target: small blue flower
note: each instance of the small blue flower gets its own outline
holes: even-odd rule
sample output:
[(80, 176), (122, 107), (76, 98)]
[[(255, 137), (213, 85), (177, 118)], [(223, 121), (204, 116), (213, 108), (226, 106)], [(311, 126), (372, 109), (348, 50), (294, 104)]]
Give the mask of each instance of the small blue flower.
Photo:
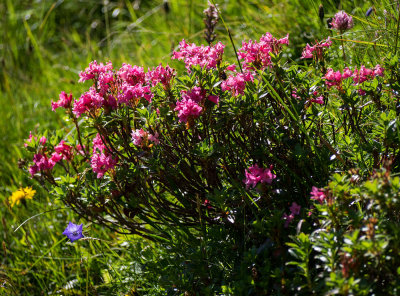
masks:
[(67, 236), (71, 241), (72, 242), (76, 240), (80, 239), (84, 237), (82, 233), (83, 228), (83, 224), (79, 225), (69, 222), (69, 224), (65, 230), (64, 230), (63, 234)]
[(366, 17), (369, 17), (371, 14), (373, 10), (373, 7), (371, 7), (367, 10), (366, 15)]

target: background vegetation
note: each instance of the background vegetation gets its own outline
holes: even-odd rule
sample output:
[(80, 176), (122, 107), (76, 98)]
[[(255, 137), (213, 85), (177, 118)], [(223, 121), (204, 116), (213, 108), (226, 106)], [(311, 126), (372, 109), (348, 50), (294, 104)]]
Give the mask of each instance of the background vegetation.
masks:
[[(157, 247), (141, 238), (112, 233), (103, 228), (80, 221), (85, 224), (85, 235), (103, 240), (86, 240), (79, 244), (64, 243), (62, 232), (69, 221), (78, 222), (73, 214), (61, 203), (45, 192), (18, 168), (18, 160), (23, 157), (23, 141), (31, 131), (62, 128), (65, 124), (60, 115), (51, 111), (50, 101), (57, 99), (60, 90), (72, 92), (75, 98), (86, 88), (77, 83), (79, 72), (92, 60), (105, 61), (112, 60), (115, 66), (123, 62), (150, 67), (168, 63), (183, 72), (183, 65), (170, 60), (170, 54), (182, 39), (199, 44), (203, 43), (203, 11), (207, 6), (206, 1), (175, 0), (171, 1), (78, 1), (15, 1), (7, 0), (0, 3), (1, 20), (0, 67), (0, 101), (4, 104), (0, 111), (0, 197), (3, 205), (0, 210), (2, 221), (0, 228), (2, 251), (0, 271), (0, 293), (7, 295), (38, 295), (47, 294), (80, 295), (121, 295), (134, 292), (150, 295), (179, 293), (172, 283), (171, 266), (180, 273), (190, 289), (192, 269), (196, 268), (195, 262), (184, 267), (174, 265), (178, 257), (193, 256), (192, 250), (184, 250), (177, 244), (171, 249)], [(237, 47), (244, 39), (257, 39), (267, 31), (276, 36), (290, 35), (290, 46), (284, 52), (284, 57), (303, 65), (300, 56), (305, 44), (319, 40), (333, 33), (327, 30), (326, 19), (334, 15), (340, 7), (355, 16), (356, 27), (345, 39), (359, 42), (345, 42), (346, 50), (352, 51), (353, 63), (379, 62), (387, 51), (394, 48), (397, 17), (393, 12), (395, 3), (388, 2), (342, 1), (322, 1), (325, 13), (323, 22), (318, 16), (319, 1), (272, 1), (217, 1)], [(17, 188), (32, 186), (38, 191), (34, 198), (19, 206), (10, 207), (8, 198)], [(217, 29), (218, 39), (227, 45), (226, 54), (233, 61), (234, 54), (227, 34), (220, 21)], [(343, 64), (342, 59), (334, 59), (342, 54), (338, 50), (331, 57), (333, 66)], [(371, 19), (366, 19), (365, 14), (369, 7), (376, 9)], [(36, 214), (41, 214), (28, 222), (15, 231), (18, 225)], [(339, 48), (340, 44), (338, 40), (335, 45)], [(248, 261), (252, 260), (250, 251)]]

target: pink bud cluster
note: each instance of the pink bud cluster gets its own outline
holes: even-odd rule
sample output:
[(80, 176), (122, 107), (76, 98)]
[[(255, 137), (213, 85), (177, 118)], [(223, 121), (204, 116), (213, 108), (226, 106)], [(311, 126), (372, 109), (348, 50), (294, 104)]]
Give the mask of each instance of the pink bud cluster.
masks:
[[(35, 142), (37, 139), (38, 138), (33, 136), (31, 131), (30, 131), (28, 139), (25, 140), (24, 147), (28, 147), (28, 143), (31, 143), (33, 138), (34, 140), (35, 138)], [(43, 136), (42, 136), (39, 141), (39, 143), (43, 146), (44, 146), (47, 140), (47, 138)]]
[(97, 178), (102, 178), (106, 172), (114, 168), (118, 161), (118, 159), (114, 159), (109, 151), (103, 142), (102, 138), (98, 133), (95, 138), (93, 140), (93, 153), (91, 159), (91, 166), (94, 172), (97, 173)]
[(383, 76), (384, 70), (378, 63), (374, 69), (369, 69), (362, 65), (359, 71), (356, 67), (354, 71), (352, 71), (347, 67), (343, 70), (342, 74), (339, 70), (335, 72), (332, 68), (328, 68), (327, 72), (323, 78), (326, 80), (326, 85), (330, 88), (335, 85), (338, 89), (342, 89), (342, 81), (352, 76), (354, 85), (359, 85), (366, 81), (371, 80), (375, 77), (379, 76)]
[(141, 146), (139, 147), (147, 146), (147, 145), (150, 140), (153, 144), (157, 145), (160, 143), (159, 138), (158, 140), (159, 134), (157, 132), (153, 135), (147, 132), (142, 129), (137, 129), (131, 133), (133, 144), (136, 146)]
[(281, 51), (283, 45), (289, 45), (289, 34), (285, 37), (278, 40), (272, 36), (268, 31), (267, 33), (260, 38), (259, 42), (255, 41), (249, 40), (249, 42), (243, 42), (241, 47), (238, 52), (239, 58), (244, 60), (244, 68), (248, 70), (253, 70), (255, 69), (262, 70), (271, 65), (271, 58), (270, 53), (277, 54)]
[(295, 202), (293, 202), (290, 208), (289, 207), (290, 213), (289, 215), (285, 213), (283, 215), (282, 220), (286, 221), (285, 222), (284, 226), (286, 229), (293, 220), (294, 220), (295, 216), (300, 214), (301, 206), (299, 205)]
[(326, 196), (323, 190), (318, 188), (314, 186), (313, 185), (312, 190), (310, 193), (311, 195), (311, 199), (318, 201), (320, 204), (324, 204), (323, 203), (326, 198)]
[(245, 178), (243, 181), (246, 185), (247, 189), (251, 187), (251, 185), (253, 189), (258, 183), (262, 183), (271, 184), (272, 182), (276, 177), (276, 175), (272, 173), (273, 166), (271, 164), (270, 168), (261, 168), (256, 164), (247, 169), (246, 171), (245, 169)]
[(353, 22), (353, 18), (343, 11), (339, 11), (341, 12), (336, 13), (333, 19), (332, 20), (332, 24), (331, 22), (332, 27), (341, 32), (353, 28), (354, 24)]
[(317, 60), (319, 60), (323, 59), (323, 54), (325, 49), (329, 48), (331, 46), (332, 42), (330, 39), (330, 37), (328, 37), (325, 41), (321, 41), (317, 43), (313, 46), (310, 46), (308, 43), (306, 46), (303, 50), (301, 59), (308, 58), (313, 58)]
[(181, 91), (182, 101), (177, 101), (176, 106), (174, 110), (179, 112), (178, 113), (179, 122), (187, 122), (189, 118), (195, 118), (199, 117), (203, 109), (200, 105), (204, 105), (206, 99), (216, 104), (220, 103), (219, 102), (219, 97), (214, 95), (207, 95), (207, 91), (201, 88), (196, 86), (189, 91)]
[(246, 72), (244, 73), (236, 73), (236, 75), (233, 75), (229, 76), (227, 80), (223, 81), (221, 85), (221, 89), (224, 91), (230, 91), (234, 97), (235, 96), (243, 95), (246, 86), (246, 82), (253, 82), (254, 78), (252, 73), (250, 72)]
[(224, 51), (225, 46), (220, 42), (212, 46), (206, 46), (202, 45), (197, 47), (194, 43), (188, 45), (184, 39), (179, 43), (179, 51), (174, 51), (173, 54), (172, 59), (184, 60), (187, 69), (190, 73), (190, 67), (196, 65), (200, 65), (201, 68), (205, 67), (208, 69), (213, 68), (217, 68), (217, 65), (221, 62)]

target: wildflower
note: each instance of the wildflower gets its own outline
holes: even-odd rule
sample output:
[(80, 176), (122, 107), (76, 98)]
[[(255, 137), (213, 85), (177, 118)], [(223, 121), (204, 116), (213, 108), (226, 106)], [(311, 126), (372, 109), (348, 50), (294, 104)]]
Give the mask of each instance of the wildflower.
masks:
[(150, 70), (145, 74), (145, 80), (149, 85), (154, 86), (153, 87), (159, 83), (160, 83), (167, 89), (171, 88), (171, 83), (173, 79), (176, 75), (176, 70), (172, 68), (167, 65), (165, 68), (160, 64), (160, 65), (152, 70), (148, 69)]
[(63, 159), (67, 160), (71, 160), (72, 156), (72, 147), (67, 144), (66, 144), (64, 140), (62, 140), (58, 145), (54, 147), (56, 153), (58, 153)]
[(80, 239), (84, 237), (82, 233), (83, 229), (83, 224), (78, 225), (71, 222), (70, 221), (67, 227), (62, 234), (67, 236), (70, 241), (73, 242)]
[(325, 40), (321, 41), (317, 43), (314, 46), (310, 46), (308, 43), (306, 46), (303, 50), (301, 59), (308, 58), (314, 58), (317, 60), (322, 60), (323, 58), (323, 54), (325, 49), (330, 47), (332, 43), (332, 42), (329, 37)]
[(143, 86), (139, 84), (133, 85), (127, 83), (123, 83), (122, 88), (122, 93), (118, 95), (118, 99), (119, 103), (130, 104), (136, 105), (138, 101), (142, 98), (146, 99), (149, 102), (151, 102), (153, 95), (149, 86)]
[(180, 101), (177, 102), (174, 111), (178, 111), (179, 122), (187, 122), (189, 118), (195, 118), (199, 117), (203, 108), (198, 105), (194, 100), (185, 98)]
[(136, 130), (131, 132), (133, 144), (136, 146), (143, 146), (143, 144), (147, 144), (148, 141), (150, 141), (157, 145), (160, 143), (158, 137), (159, 135), (156, 131), (155, 135), (153, 135), (147, 132), (142, 129), (138, 129)]
[(332, 20), (332, 27), (341, 32), (350, 29), (354, 26), (353, 22), (353, 18), (343, 11), (339, 11), (341, 12), (336, 13), (333, 19)]
[(91, 166), (94, 172), (97, 173), (97, 178), (102, 178), (106, 172), (112, 169), (116, 166), (118, 162), (118, 158), (113, 158), (110, 152), (103, 142), (101, 137), (98, 133), (93, 140), (93, 153), (91, 159)]
[(216, 39), (215, 28), (219, 17), (217, 7), (209, 2), (208, 3), (208, 8), (203, 11), (205, 17), (203, 20), (206, 27), (204, 31), (206, 41), (210, 44)]
[(208, 69), (213, 68), (215, 69), (222, 59), (223, 54), (225, 45), (219, 42), (213, 46), (197, 46), (193, 43), (188, 45), (183, 39), (179, 44), (179, 51), (174, 51), (172, 58), (173, 59), (183, 60), (185, 62), (187, 70), (190, 72), (190, 67), (196, 65), (200, 65), (201, 68), (205, 67)]
[(313, 185), (312, 190), (310, 193), (311, 195), (311, 199), (318, 201), (321, 204), (323, 204), (323, 202), (326, 198), (326, 196), (324, 192), (320, 189), (314, 186)]
[(30, 166), (29, 171), (30, 172), (32, 177), (38, 172), (41, 171), (50, 171), (54, 166), (56, 162), (54, 162), (54, 159), (50, 159), (50, 161), (47, 156), (39, 153), (40, 154), (35, 154), (33, 159), (34, 165)]
[(28, 187), (24, 188), (21, 188), (18, 190), (12, 193), (12, 194), (9, 199), (10, 199), (11, 207), (14, 207), (15, 203), (17, 205), (19, 205), (20, 201), (25, 202), (26, 199), (32, 199), (36, 192), (36, 190), (32, 190), (32, 187)]
[(132, 65), (123, 63), (121, 68), (118, 70), (117, 75), (125, 82), (132, 86), (134, 86), (138, 84), (144, 84), (145, 82), (145, 75), (143, 67), (133, 66)]
[(95, 88), (91, 87), (88, 92), (86, 92), (81, 96), (79, 100), (74, 100), (73, 113), (78, 117), (79, 117), (84, 113), (92, 112), (95, 111), (103, 106), (104, 102), (104, 98), (98, 93), (97, 93)]
[(231, 91), (233, 96), (243, 95), (246, 86), (246, 82), (252, 81), (254, 80), (253, 76), (250, 72), (247, 72), (243, 73), (237, 73), (236, 76), (229, 76), (227, 80), (223, 81), (221, 85), (221, 89), (224, 91)]
[(59, 100), (56, 102), (51, 102), (52, 107), (52, 111), (55, 111), (57, 108), (61, 107), (66, 109), (70, 108), (71, 103), (72, 99), (72, 94), (67, 95), (64, 91), (62, 91), (59, 96)]
[(291, 212), (291, 214), (295, 215), (299, 215), (300, 213), (301, 206), (299, 205), (295, 202), (293, 202), (290, 208), (289, 208)]
[(271, 168), (259, 168), (257, 164), (254, 165), (245, 170), (245, 175), (246, 179), (242, 181), (246, 184), (247, 189), (251, 186), (254, 188), (258, 183), (264, 183), (271, 184), (272, 182), (276, 177), (276, 175), (272, 173), (272, 166), (269, 167)]
[(83, 82), (87, 80), (96, 79), (99, 77), (100, 73), (104, 73), (108, 71), (112, 71), (113, 67), (111, 62), (109, 62), (105, 65), (102, 63), (98, 64), (96, 60), (92, 61), (87, 68), (79, 73), (79, 78), (80, 76), (79, 82)]
[(285, 37), (278, 40), (272, 36), (268, 31), (267, 33), (260, 38), (259, 42), (255, 41), (249, 40), (249, 42), (243, 42), (241, 47), (238, 52), (238, 57), (244, 60), (244, 68), (248, 70), (255, 70), (253, 69), (263, 70), (271, 64), (271, 53), (278, 54), (281, 50), (283, 44), (288, 45), (289, 43), (289, 34)]

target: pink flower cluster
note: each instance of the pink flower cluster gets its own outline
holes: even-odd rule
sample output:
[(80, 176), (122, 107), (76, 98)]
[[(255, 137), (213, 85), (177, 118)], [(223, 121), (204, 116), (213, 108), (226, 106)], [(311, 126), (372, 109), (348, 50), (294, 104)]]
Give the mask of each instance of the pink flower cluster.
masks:
[(224, 91), (230, 91), (234, 97), (235, 96), (243, 95), (246, 86), (246, 82), (250, 82), (249, 81), (253, 82), (254, 78), (252, 73), (250, 72), (246, 72), (244, 73), (236, 73), (235, 77), (234, 75), (229, 76), (227, 80), (223, 81), (221, 85), (221, 89)]
[(258, 183), (262, 183), (271, 184), (272, 182), (276, 177), (276, 175), (272, 173), (273, 166), (271, 164), (270, 168), (261, 168), (256, 164), (247, 169), (246, 171), (245, 169), (245, 177), (246, 177), (243, 181), (246, 185), (247, 190), (251, 185), (253, 189)]
[(141, 146), (139, 147), (147, 146), (147, 145), (149, 141), (153, 142), (154, 145), (158, 145), (160, 142), (158, 138), (159, 134), (157, 132), (153, 135), (147, 132), (142, 129), (137, 129), (131, 133), (133, 144), (136, 146)]
[(81, 95), (80, 99), (74, 101), (73, 112), (75, 116), (80, 117), (83, 113), (87, 113), (94, 112), (103, 106), (104, 100), (103, 95), (102, 97), (100, 93), (98, 93), (94, 87), (91, 87), (88, 92), (85, 92), (85, 93)]
[(313, 90), (311, 99), (309, 99), (309, 102), (313, 103), (322, 104), (324, 103), (324, 99), (323, 96), (318, 94), (318, 91), (314, 91)]
[(93, 140), (93, 153), (91, 159), (91, 166), (94, 172), (97, 173), (97, 178), (102, 178), (106, 172), (114, 168), (118, 161), (118, 159), (114, 159), (111, 155), (106, 146), (105, 146), (101, 137), (98, 133), (95, 138)]
[(292, 222), (295, 217), (295, 215), (299, 215), (300, 214), (301, 206), (299, 205), (295, 202), (294, 201), (289, 209), (291, 213), (289, 215), (285, 213), (284, 213), (282, 218), (285, 222), (284, 227), (287, 228), (291, 222)]
[(34, 165), (30, 166), (28, 170), (32, 177), (37, 173), (39, 172), (50, 171), (59, 160), (56, 155), (52, 156), (50, 159), (45, 155), (39, 153), (34, 155), (33, 159)]
[(219, 102), (219, 97), (214, 95), (207, 95), (207, 91), (199, 87), (194, 87), (189, 91), (181, 91), (182, 99), (181, 101), (177, 101), (176, 106), (174, 110), (179, 112), (178, 113), (179, 122), (187, 122), (189, 118), (193, 119), (199, 117), (203, 109), (200, 105), (204, 104), (206, 98), (216, 104), (220, 103)]
[(144, 68), (142, 67), (136, 66), (132, 66), (128, 64), (123, 63), (121, 68), (117, 71), (117, 74), (121, 80), (132, 86), (139, 84), (141, 85), (145, 83), (145, 75)]
[(318, 201), (320, 204), (324, 204), (323, 203), (326, 198), (326, 196), (323, 190), (318, 188), (314, 186), (313, 185), (312, 190), (310, 193), (311, 195), (311, 199)]
[(383, 76), (384, 70), (378, 63), (374, 69), (369, 69), (362, 65), (359, 71), (356, 67), (354, 71), (352, 71), (347, 67), (343, 70), (343, 74), (339, 70), (335, 72), (332, 68), (328, 68), (327, 72), (323, 78), (326, 80), (326, 84), (329, 88), (335, 85), (338, 89), (342, 89), (342, 81), (352, 76), (354, 85), (358, 85), (366, 81), (371, 80), (375, 77), (379, 76)]
[(173, 54), (172, 59), (184, 60), (187, 69), (190, 73), (190, 67), (196, 65), (200, 65), (202, 68), (205, 67), (208, 69), (212, 68), (216, 68), (222, 59), (223, 54), (225, 45), (219, 42), (213, 46), (206, 46), (202, 45), (197, 47), (194, 43), (190, 44), (187, 44), (184, 39), (179, 43), (179, 51), (174, 51)]
[(310, 46), (308, 43), (306, 46), (303, 50), (301, 59), (308, 58), (316, 58), (314, 59), (319, 60), (323, 59), (323, 54), (324, 50), (330, 47), (332, 43), (332, 40), (331, 42), (330, 37), (328, 37), (325, 41), (321, 41), (317, 43), (313, 46)]
[[(89, 64), (89, 67), (80, 73), (80, 83), (89, 80), (94, 80), (94, 85), (77, 100), (73, 102), (73, 112), (75, 116), (79, 117), (83, 114), (96, 115), (99, 109), (104, 108), (107, 112), (118, 107), (121, 103), (135, 107), (142, 97), (150, 103), (153, 96), (150, 86), (154, 86), (160, 82), (166, 85), (170, 83), (176, 71), (168, 66), (164, 68), (161, 65), (145, 74), (143, 67), (134, 66), (124, 63), (119, 70), (115, 71), (111, 62), (104, 64), (94, 61)], [(64, 92), (60, 95), (60, 99), (57, 103), (52, 102), (53, 109), (60, 107), (68, 107), (72, 98), (67, 96)]]
[(271, 64), (271, 58), (270, 53), (278, 54), (281, 50), (283, 45), (289, 45), (289, 34), (285, 37), (278, 40), (272, 36), (268, 31), (267, 33), (260, 38), (259, 42), (250, 40), (247, 43), (243, 41), (242, 46), (239, 50), (238, 53), (239, 58), (244, 60), (244, 68), (248, 70), (255, 70), (253, 69), (263, 70)]
[(92, 61), (87, 68), (79, 73), (79, 78), (80, 76), (79, 82), (82, 82), (93, 79), (97, 79), (101, 73), (106, 73), (104, 72), (112, 71), (113, 67), (111, 62), (109, 62), (105, 65), (102, 63), (98, 64), (96, 60)]
[(63, 139), (58, 145), (54, 147), (55, 153), (57, 153), (62, 159), (67, 160), (71, 160), (73, 156), (72, 147), (73, 146), (67, 145)]
[(341, 32), (353, 28), (354, 24), (353, 22), (353, 18), (343, 11), (339, 11), (341, 12), (336, 13), (331, 23), (332, 27)]
[(164, 68), (161, 64), (157, 67), (151, 70), (149, 69), (147, 73), (145, 75), (145, 81), (150, 85), (153, 87), (159, 83), (161, 83), (164, 87), (164, 88), (168, 89), (172, 86), (171, 85), (173, 79), (176, 75), (176, 70), (172, 68), (171, 69), (168, 65)]
[(59, 96), (59, 100), (56, 102), (51, 102), (52, 107), (52, 111), (54, 111), (58, 108), (61, 107), (66, 109), (70, 108), (72, 99), (72, 94), (67, 95), (64, 91), (62, 91)]

